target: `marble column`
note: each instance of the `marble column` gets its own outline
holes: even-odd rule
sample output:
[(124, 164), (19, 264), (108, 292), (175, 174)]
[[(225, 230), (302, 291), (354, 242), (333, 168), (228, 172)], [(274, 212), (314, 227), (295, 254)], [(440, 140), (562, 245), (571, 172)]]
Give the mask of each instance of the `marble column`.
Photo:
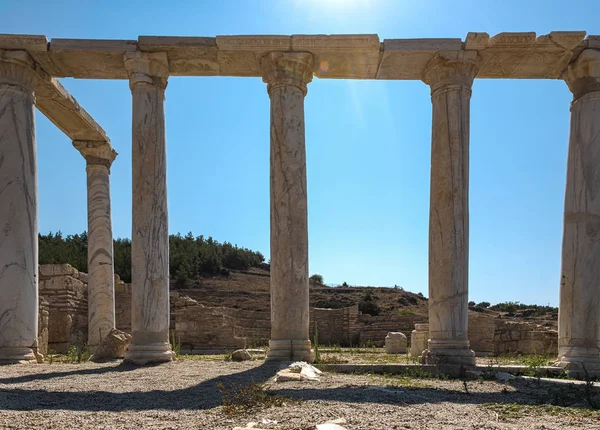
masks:
[(596, 373), (600, 371), (599, 339), (600, 321), (600, 51), (585, 50), (568, 68), (563, 77), (574, 96), (571, 105), (571, 117), (564, 213), (559, 318), (559, 360), (557, 364), (570, 372), (579, 373), (585, 369)]
[(169, 341), (169, 250), (166, 171), (166, 149), (164, 103), (168, 74), (167, 58), (165, 53), (144, 54), (138, 52), (125, 55), (125, 64), (129, 77), (133, 101), (132, 168), (132, 305), (132, 340), (125, 356), (126, 361), (141, 365), (151, 363), (172, 361), (172, 353)]
[(307, 194), (304, 101), (307, 91), (307, 84), (311, 82), (313, 73), (313, 58), (311, 53), (294, 53), (272, 52), (263, 57), (261, 62), (263, 81), (268, 84), (268, 92), (271, 102), (270, 121), (270, 192), (271, 268), (271, 332), (270, 349), (266, 358), (278, 360), (312, 361), (311, 343), (309, 339), (309, 302)]
[(84, 141), (74, 141), (73, 144), (86, 160), (88, 213), (88, 344), (94, 352), (104, 338), (115, 325), (114, 267), (110, 188), (110, 167), (117, 154), (108, 142)]
[(29, 55), (23, 51), (0, 51), (0, 363), (35, 361), (33, 348), (37, 348), (38, 314), (38, 226), (37, 222), (38, 208), (36, 146), (34, 114), (34, 90), (36, 78)]
[(429, 240), (429, 324), (430, 338), (428, 342), (428, 350), (424, 352), (425, 361), (429, 363), (473, 365), (475, 361), (468, 337), (468, 276), (469, 214), (468, 199), (469, 177), (469, 124), (471, 87), (478, 70), (476, 58), (466, 58), (470, 53), (458, 52), (435, 56), (426, 67), (423, 80), (431, 87), (432, 111), (432, 135)]

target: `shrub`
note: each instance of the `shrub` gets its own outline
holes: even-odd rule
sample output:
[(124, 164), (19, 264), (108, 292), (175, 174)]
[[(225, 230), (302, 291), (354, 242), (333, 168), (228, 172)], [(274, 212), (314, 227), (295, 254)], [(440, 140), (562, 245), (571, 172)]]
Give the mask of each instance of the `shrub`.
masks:
[(318, 274), (313, 274), (309, 279), (311, 282), (317, 285), (323, 285), (324, 281), (324, 279), (322, 275)]
[(259, 409), (275, 406), (283, 406), (286, 402), (290, 402), (290, 400), (265, 390), (265, 384), (252, 382), (246, 386), (233, 383), (227, 386), (220, 382), (217, 384), (218, 388), (222, 395), (222, 403), (223, 411), (229, 415), (237, 415), (252, 411)]
[(367, 289), (364, 294), (359, 304), (359, 311), (364, 314), (368, 314), (374, 316), (380, 315), (381, 310), (377, 302), (377, 298), (372, 294), (371, 290)]

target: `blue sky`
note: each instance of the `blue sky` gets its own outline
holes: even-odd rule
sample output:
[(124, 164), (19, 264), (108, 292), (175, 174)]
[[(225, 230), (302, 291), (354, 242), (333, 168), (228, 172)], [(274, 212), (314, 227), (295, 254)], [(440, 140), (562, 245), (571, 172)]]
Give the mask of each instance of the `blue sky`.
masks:
[[(305, 98), (309, 219), (310, 272), (323, 274), (326, 282), (379, 286), (399, 286), (428, 295), (428, 229), (431, 110), (428, 86), (419, 81), (359, 81), (314, 79)], [(570, 94), (563, 81), (521, 80), (479, 80), (474, 84), (471, 110), (470, 231), (470, 299), (476, 301), (513, 301), (557, 305), (558, 299)], [(293, 34), (376, 33), (383, 38), (464, 38), (469, 31), (485, 31), (492, 35), (504, 31), (534, 31), (541, 35), (554, 30), (581, 30), (600, 35), (600, 1), (479, 1), (330, 0), (192, 1), (182, 2), (146, 1), (54, 1), (0, 0), (1, 33), (44, 34), (50, 38), (136, 39), (138, 35), (212, 36), (234, 34)], [(170, 78), (166, 102), (169, 216), (170, 232), (201, 234), (269, 253), (269, 101), (264, 84), (257, 78), (174, 78)], [(40, 232), (76, 233), (87, 229), (85, 163), (67, 137), (37, 112)], [(63, 84), (107, 131), (119, 155), (112, 168), (113, 231), (116, 237), (131, 237), (131, 95), (126, 81), (77, 80), (63, 79)]]

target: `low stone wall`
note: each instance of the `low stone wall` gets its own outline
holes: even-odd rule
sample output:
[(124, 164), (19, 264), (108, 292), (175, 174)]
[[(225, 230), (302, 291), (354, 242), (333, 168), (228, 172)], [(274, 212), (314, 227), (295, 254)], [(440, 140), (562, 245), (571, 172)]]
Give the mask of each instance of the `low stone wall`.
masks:
[(39, 295), (46, 299), (48, 306), (48, 330), (47, 339), (48, 349), (60, 353), (66, 353), (71, 345), (84, 344), (87, 340), (87, 328), (88, 324), (87, 307), (87, 283), (87, 275), (81, 274), (71, 266), (67, 264), (60, 265), (39, 265)]
[(131, 284), (126, 284), (121, 281), (118, 275), (115, 278), (115, 322), (116, 328), (125, 332), (131, 333), (131, 311), (132, 289)]
[(496, 327), (494, 339), (494, 354), (514, 353), (531, 354), (539, 354), (543, 355), (547, 354), (556, 355), (558, 351), (558, 334), (556, 330), (550, 330), (536, 323), (520, 322), (510, 321), (499, 319), (496, 322)]
[(42, 295), (39, 298), (38, 329), (38, 352), (45, 356), (48, 354), (49, 330), (49, 302)]
[[(170, 295), (171, 327), (171, 338), (179, 343), (182, 353), (266, 346), (270, 338), (270, 311), (252, 311), (223, 307), (207, 307), (173, 290)], [(39, 350), (44, 354), (51, 350), (65, 353), (71, 345), (81, 344), (87, 341), (87, 275), (77, 271), (69, 265), (40, 265), (40, 291)], [(371, 344), (382, 347), (388, 332), (403, 332), (409, 339), (415, 323), (427, 323), (426, 318), (416, 315), (395, 315), (373, 316), (360, 314), (357, 305), (341, 309), (310, 308), (310, 335), (312, 340), (317, 329), (321, 345), (351, 346)], [(514, 353), (557, 354), (557, 332), (535, 323), (513, 321), (495, 317), (487, 313), (469, 312), (469, 336), (472, 348), (479, 355)], [(116, 328), (131, 333), (131, 307), (132, 285), (123, 283), (115, 276), (115, 296)]]

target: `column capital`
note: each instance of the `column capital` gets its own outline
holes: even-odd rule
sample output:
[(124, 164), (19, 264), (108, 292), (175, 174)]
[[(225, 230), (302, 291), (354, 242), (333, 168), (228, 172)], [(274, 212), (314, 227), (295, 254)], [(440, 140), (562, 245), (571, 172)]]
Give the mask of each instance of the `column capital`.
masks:
[(73, 145), (81, 154), (86, 160), (88, 166), (91, 165), (101, 165), (107, 167), (109, 170), (118, 153), (112, 148), (109, 142), (103, 141), (87, 141), (77, 140), (73, 141)]
[(163, 90), (166, 88), (169, 75), (168, 60), (165, 52), (147, 53), (137, 52), (126, 52), (124, 56), (124, 63), (130, 82), (130, 88), (139, 83), (146, 83), (157, 87)]
[(596, 91), (600, 91), (600, 51), (589, 49), (585, 49), (576, 60), (568, 66), (562, 77), (565, 81), (573, 95), (575, 100), (588, 93)]
[(299, 88), (305, 96), (307, 92), (307, 84), (312, 81), (314, 60), (312, 54), (307, 52), (270, 52), (262, 57), (260, 63), (263, 81), (268, 84), (268, 92), (270, 93), (272, 88), (281, 85), (291, 85)]
[(39, 80), (39, 77), (35, 70), (35, 64), (29, 54), (25, 51), (8, 51), (0, 50), (0, 85), (6, 85), (23, 87), (33, 92)]
[(473, 81), (479, 70), (479, 59), (476, 51), (450, 51), (439, 53), (430, 60), (425, 67), (422, 80), (431, 87), (431, 93), (432, 95), (442, 89), (453, 86), (458, 86), (470, 91)]

